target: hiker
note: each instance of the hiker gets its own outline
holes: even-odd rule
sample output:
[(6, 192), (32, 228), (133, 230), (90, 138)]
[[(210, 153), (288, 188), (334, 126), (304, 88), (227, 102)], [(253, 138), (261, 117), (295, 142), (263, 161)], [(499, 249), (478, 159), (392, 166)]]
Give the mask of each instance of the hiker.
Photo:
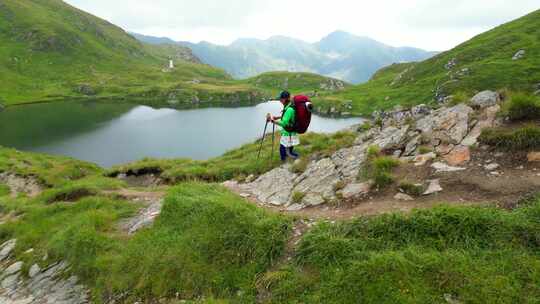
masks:
[(280, 152), (281, 161), (285, 162), (289, 158), (295, 160), (300, 156), (294, 151), (294, 147), (300, 144), (298, 132), (295, 132), (295, 128), (296, 110), (293, 103), (291, 101), (291, 96), (289, 92), (283, 91), (278, 98), (284, 107), (281, 116), (272, 116), (269, 112), (267, 115), (267, 120), (281, 127)]

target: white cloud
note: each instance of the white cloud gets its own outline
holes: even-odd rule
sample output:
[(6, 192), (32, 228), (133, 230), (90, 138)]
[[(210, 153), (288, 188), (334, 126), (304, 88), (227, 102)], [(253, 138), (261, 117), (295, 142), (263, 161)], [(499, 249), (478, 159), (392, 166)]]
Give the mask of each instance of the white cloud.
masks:
[(537, 0), (453, 0), (374, 0), (333, 0), (329, 1), (310, 0), (166, 0), (66, 0), (66, 2), (106, 19), (128, 30), (150, 35), (167, 36), (177, 40), (199, 41), (203, 40), (225, 44), (242, 37), (268, 38), (273, 35), (284, 35), (314, 42), (334, 30), (341, 29), (355, 34), (368, 36), (389, 44), (398, 46), (407, 45), (433, 50), (442, 50), (450, 48), (488, 29), (526, 14), (540, 8)]

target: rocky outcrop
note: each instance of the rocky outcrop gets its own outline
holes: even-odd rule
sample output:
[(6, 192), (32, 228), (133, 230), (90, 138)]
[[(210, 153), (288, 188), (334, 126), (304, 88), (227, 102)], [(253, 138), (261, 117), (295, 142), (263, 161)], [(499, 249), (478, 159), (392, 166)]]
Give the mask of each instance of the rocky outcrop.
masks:
[(78, 304), (89, 303), (89, 293), (83, 285), (79, 284), (77, 276), (68, 276), (69, 270), (69, 265), (64, 262), (60, 262), (41, 268), (38, 264), (34, 264), (29, 268), (28, 273), (24, 273), (24, 262), (20, 261), (13, 261), (12, 254), (16, 244), (16, 240), (10, 240), (0, 246), (0, 303), (17, 303), (34, 304), (51, 303)]
[[(478, 105), (478, 112), (464, 104), (433, 110), (423, 105), (408, 109), (397, 108), (390, 112), (374, 112), (374, 117), (380, 120), (382, 128), (373, 128), (366, 132), (359, 134), (353, 146), (338, 151), (328, 158), (312, 159), (304, 172), (300, 174), (291, 172), (290, 165), (284, 165), (269, 172), (249, 183), (237, 185), (245, 196), (252, 196), (262, 203), (286, 208), (292, 210), (297, 210), (307, 207), (320, 205), (337, 199), (344, 200), (357, 200), (368, 196), (372, 186), (369, 181), (364, 182), (356, 180), (360, 170), (366, 161), (366, 149), (374, 144), (386, 153), (407, 162), (412, 162), (418, 167), (423, 167), (441, 157), (445, 162), (437, 161), (431, 166), (436, 173), (455, 172), (465, 170), (464, 166), (471, 158), (470, 147), (476, 144), (482, 129), (494, 126), (497, 122), (496, 114), (500, 109), (499, 105), (486, 106), (491, 102), (484, 102), (485, 98), (479, 98), (483, 100)], [(429, 180), (425, 195), (430, 195), (442, 191), (440, 180)], [(435, 152), (422, 153), (421, 147), (427, 148)], [(407, 200), (405, 196), (399, 195), (398, 200)]]
[(40, 184), (35, 178), (31, 177), (25, 177), (19, 176), (15, 174), (5, 172), (0, 174), (0, 183), (6, 184), (10, 188), (12, 196), (16, 196), (17, 194), (22, 193), (26, 194), (31, 197), (34, 197), (41, 193), (43, 189)]

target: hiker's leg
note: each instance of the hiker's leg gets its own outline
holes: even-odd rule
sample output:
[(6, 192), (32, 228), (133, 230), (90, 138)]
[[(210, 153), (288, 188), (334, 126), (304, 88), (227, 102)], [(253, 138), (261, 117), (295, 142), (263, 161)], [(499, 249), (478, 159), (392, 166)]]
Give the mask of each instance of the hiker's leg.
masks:
[(296, 159), (300, 156), (295, 152), (294, 151), (294, 146), (290, 146), (292, 147), (289, 147), (287, 152), (288, 156), (294, 159)]
[(284, 145), (280, 145), (280, 153), (281, 161), (286, 161), (287, 155), (287, 149)]

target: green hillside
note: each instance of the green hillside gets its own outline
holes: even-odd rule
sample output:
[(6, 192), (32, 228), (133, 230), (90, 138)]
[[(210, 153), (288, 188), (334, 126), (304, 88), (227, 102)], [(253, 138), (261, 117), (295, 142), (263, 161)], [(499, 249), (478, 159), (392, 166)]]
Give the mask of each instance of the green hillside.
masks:
[[(191, 54), (188, 49), (180, 47), (165, 47), (144, 45), (114, 25), (70, 6), (59, 0), (35, 0), (29, 1), (3, 0), (0, 4), (0, 77), (0, 97), (7, 104), (19, 103), (88, 95), (105, 96), (126, 96), (163, 97), (181, 89), (180, 96), (190, 100), (193, 95), (204, 94), (240, 92), (246, 94), (253, 89), (241, 84), (233, 83), (229, 75), (219, 69), (196, 63), (198, 61), (184, 54)], [(164, 70), (168, 63), (169, 56), (174, 59), (176, 68), (172, 70)]]
[(263, 90), (272, 92), (274, 95), (283, 90), (290, 90), (296, 93), (319, 93), (342, 90), (350, 86), (350, 84), (340, 80), (311, 73), (277, 72), (267, 72), (251, 78), (247, 79), (242, 82)]
[[(453, 94), (469, 96), (478, 91), (489, 89), (493, 90), (506, 89), (530, 92), (537, 90), (540, 82), (540, 9), (526, 16), (483, 33), (447, 52), (442, 53), (428, 60), (418, 63), (395, 64), (376, 73), (369, 82), (350, 88), (339, 94), (325, 97), (321, 102), (325, 106), (335, 106), (346, 100), (353, 100), (353, 110), (355, 114), (368, 114), (377, 109), (386, 109), (399, 104), (406, 106), (423, 103), (435, 104), (437, 100)], [(521, 49), (525, 50), (525, 54), (521, 59), (513, 60), (514, 55)], [(451, 62), (456, 63), (451, 67), (447, 66)]]
[[(202, 103), (214, 104), (223, 103), (258, 103), (273, 94), (276, 88), (273, 84), (256, 87), (251, 80), (235, 81), (223, 70), (202, 64), (188, 48), (178, 45), (153, 45), (140, 42), (117, 26), (75, 8), (59, 0), (31, 0), (27, 1), (3, 0), (0, 5), (0, 102), (8, 105), (13, 104), (90, 96), (100, 98), (126, 98), (146, 103), (167, 103), (179, 107)], [(302, 81), (291, 80), (288, 89), (294, 92), (316, 90), (327, 78), (314, 76), (302, 77)], [(168, 70), (169, 58), (173, 59), (175, 67)], [(284, 73), (283, 80), (289, 76)]]

